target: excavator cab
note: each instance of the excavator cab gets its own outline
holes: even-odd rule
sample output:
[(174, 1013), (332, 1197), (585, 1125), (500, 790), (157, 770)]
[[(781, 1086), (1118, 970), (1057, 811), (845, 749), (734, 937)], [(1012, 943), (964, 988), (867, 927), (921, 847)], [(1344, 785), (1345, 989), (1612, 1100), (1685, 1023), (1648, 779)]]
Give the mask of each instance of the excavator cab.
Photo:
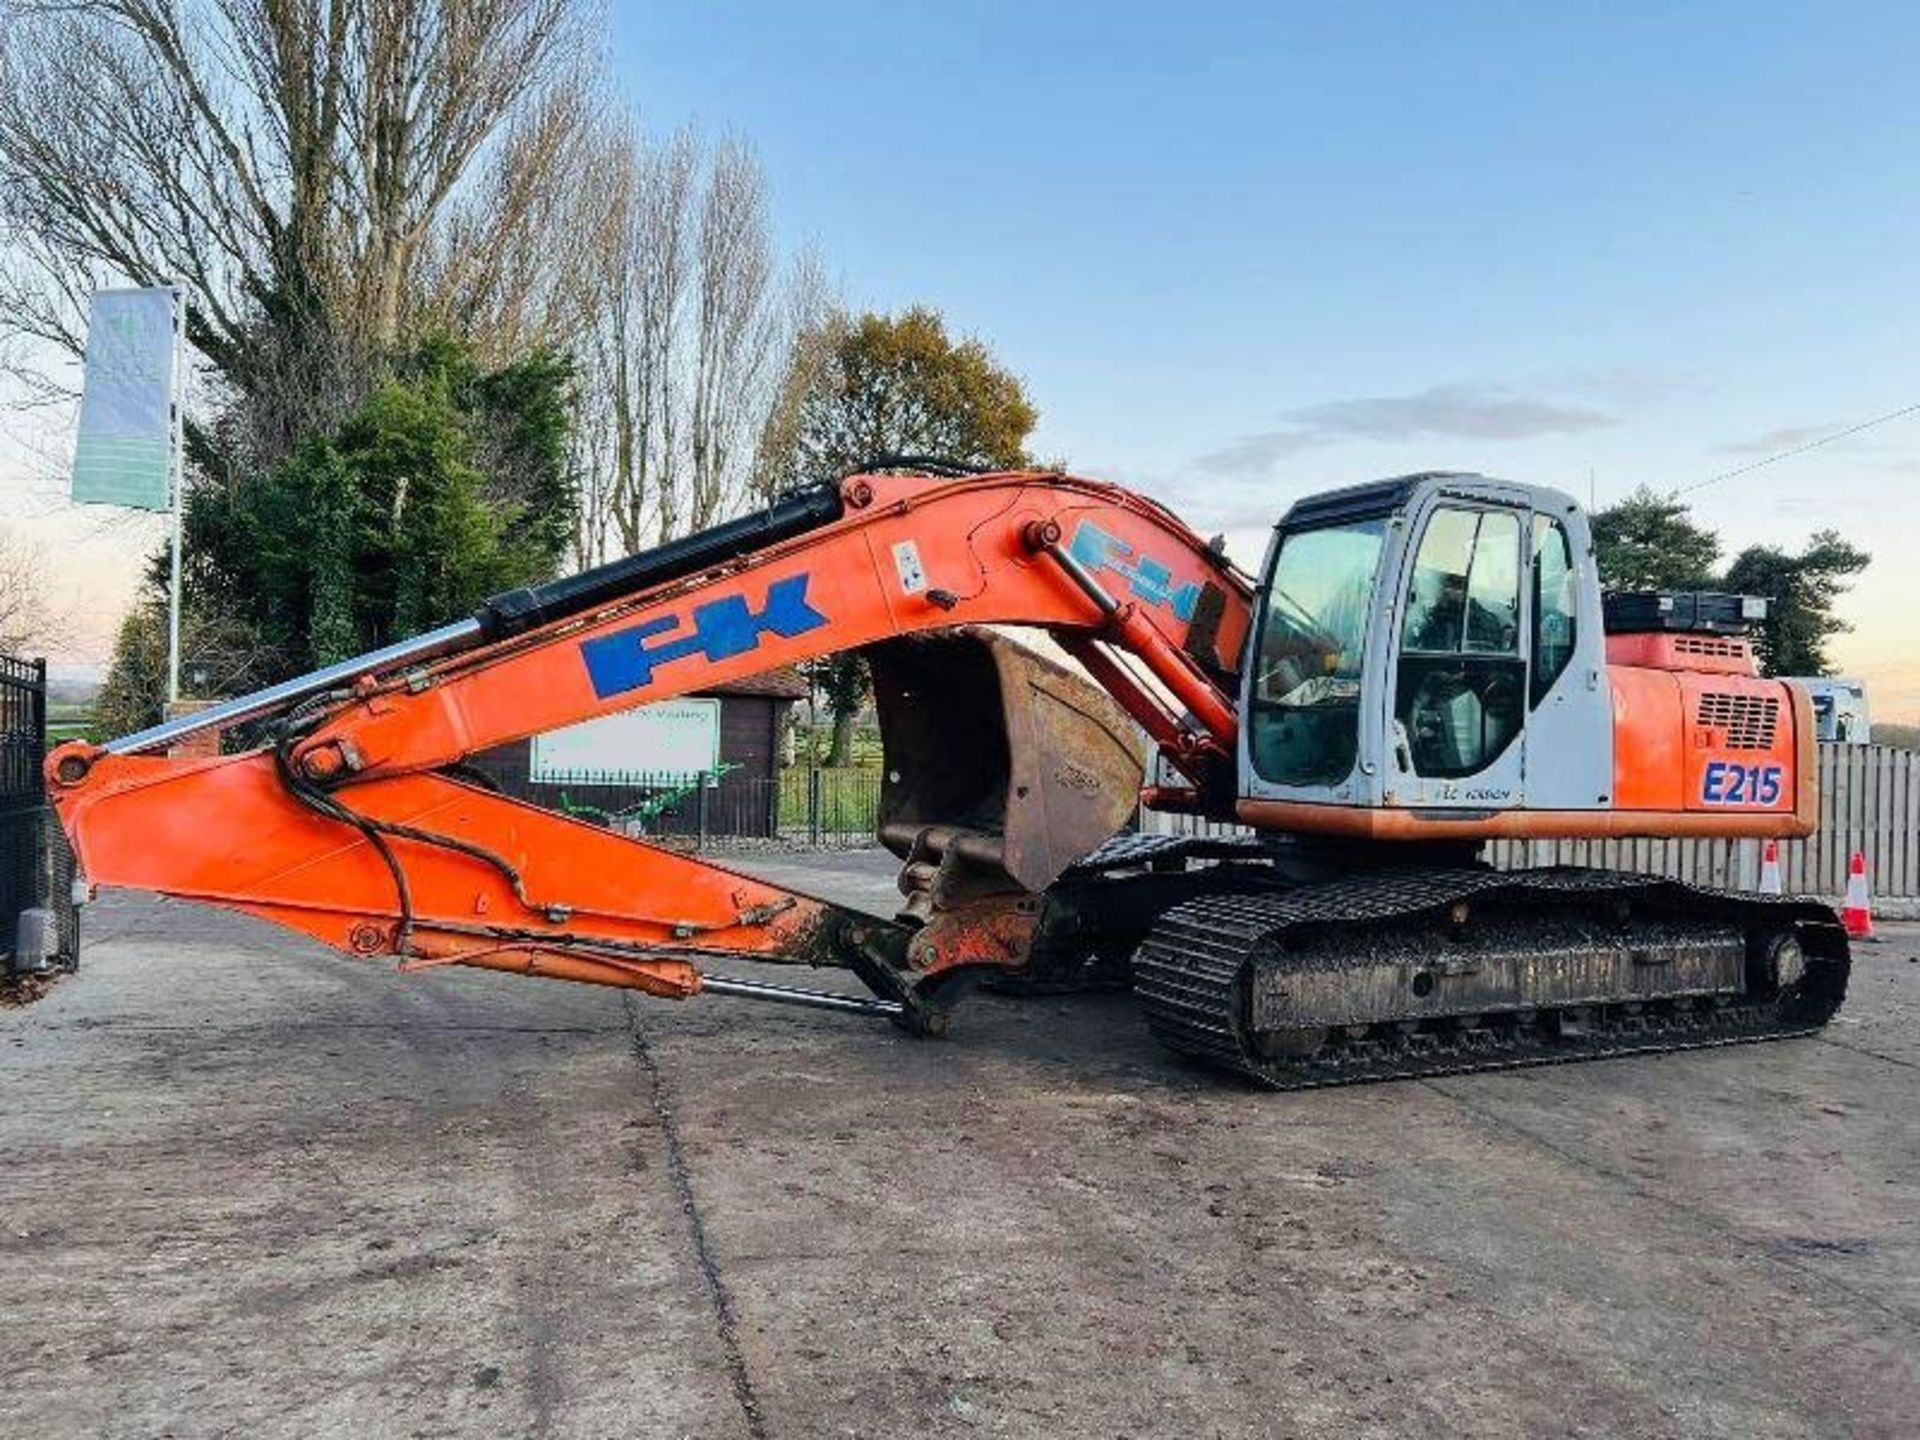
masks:
[(1810, 834), (1818, 818), (1812, 705), (1803, 687), (1760, 676), (1745, 628), (1763, 602), (1745, 596), (1618, 593), (1603, 603), (1588, 520), (1578, 504), (1559, 491), (1454, 473), (1427, 473), (1330, 492), (1298, 502), (1278, 524), (1254, 601), (1255, 617), (1241, 677), (1237, 818), (1258, 829), (1376, 841), (1483, 841), (1501, 838), (1713, 837), (1755, 839)]
[(1531, 808), (1597, 809), (1610, 803), (1612, 722), (1597, 578), (1586, 519), (1572, 499), (1554, 490), (1454, 474), (1422, 474), (1321, 494), (1295, 504), (1275, 529), (1258, 594), (1254, 636), (1243, 675), (1242, 797), (1258, 805), (1278, 806), (1312, 830), (1315, 807), (1464, 813)]

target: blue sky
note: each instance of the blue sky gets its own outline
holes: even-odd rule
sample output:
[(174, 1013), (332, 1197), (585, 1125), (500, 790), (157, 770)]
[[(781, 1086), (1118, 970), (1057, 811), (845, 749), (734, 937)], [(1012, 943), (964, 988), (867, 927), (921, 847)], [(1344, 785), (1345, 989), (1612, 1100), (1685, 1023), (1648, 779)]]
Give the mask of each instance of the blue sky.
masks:
[[(832, 5), (621, 6), (615, 63), (651, 124), (738, 128), (761, 150), (788, 233), (817, 243), (856, 300), (885, 305), (926, 298), (983, 335), (1033, 384), (1051, 439), (1081, 460), (1183, 465), (1219, 441), (1271, 427), (1290, 408), (1474, 380), (1615, 410), (1695, 388), (1718, 393), (1669, 463), (1712, 474), (1718, 459), (1684, 451), (1912, 398), (1911, 321), (1920, 265), (1912, 148), (1920, 136), (1920, 7), (1694, 6), (1677, 21), (1651, 7), (1450, 6)], [(1604, 467), (1611, 438), (1589, 435), (1573, 448)], [(1854, 364), (1807, 368), (1809, 346)], [(1651, 393), (1580, 395), (1583, 386)]]
[[(1920, 5), (946, 4), (831, 3), (618, 5), (613, 61), (650, 127), (740, 131), (759, 149), (787, 238), (816, 245), (856, 305), (936, 304), (1024, 376), (1043, 415), (1037, 451), (1159, 492), (1246, 548), (1289, 498), (1322, 486), (1425, 466), (1482, 469), (1614, 498), (1636, 484), (1685, 485), (1801, 440), (1920, 400), (1920, 197), (1914, 155), (1920, 136)], [(1733, 544), (1788, 543), (1831, 523), (1883, 554), (1849, 609), (1862, 627), (1842, 654), (1920, 714), (1920, 662), (1875, 616), (1920, 600), (1894, 549), (1920, 533), (1920, 416), (1698, 493), (1699, 513)]]
[[(1307, 490), (1421, 468), (1477, 469), (1613, 499), (1639, 483), (1677, 487), (1920, 400), (1920, 84), (1920, 4), (1414, 4), (854, 3), (613, 3), (611, 65), (649, 127), (743, 134), (762, 156), (784, 239), (816, 248), (854, 305), (933, 303), (1024, 377), (1042, 415), (1036, 453), (1155, 492), (1256, 560), (1264, 526)], [(1906, 618), (1920, 609), (1920, 571), (1904, 555), (1920, 534), (1920, 415), (1694, 494), (1700, 516), (1729, 542), (1795, 545), (1830, 524), (1879, 556), (1845, 608), (1857, 627), (1837, 658), (1873, 682), (1878, 717), (1920, 719), (1920, 655)], [(153, 526), (68, 518), (31, 523), (72, 538), (75, 573), (85, 572), (86, 663), (99, 662)]]

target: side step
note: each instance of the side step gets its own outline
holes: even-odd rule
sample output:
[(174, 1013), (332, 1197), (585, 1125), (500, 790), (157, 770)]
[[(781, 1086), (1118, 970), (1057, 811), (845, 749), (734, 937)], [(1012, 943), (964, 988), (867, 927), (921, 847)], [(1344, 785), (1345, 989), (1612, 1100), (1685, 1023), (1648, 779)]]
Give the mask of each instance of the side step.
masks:
[(1166, 911), (1134, 956), (1135, 987), (1154, 1035), (1176, 1051), (1284, 1090), (1738, 1043), (1809, 1033), (1827, 1022), (1844, 997), (1849, 962), (1846, 937), (1834, 913), (1817, 902), (1704, 890), (1637, 874), (1574, 869), (1509, 872), (1446, 869), (1391, 871), (1275, 892), (1199, 897)]

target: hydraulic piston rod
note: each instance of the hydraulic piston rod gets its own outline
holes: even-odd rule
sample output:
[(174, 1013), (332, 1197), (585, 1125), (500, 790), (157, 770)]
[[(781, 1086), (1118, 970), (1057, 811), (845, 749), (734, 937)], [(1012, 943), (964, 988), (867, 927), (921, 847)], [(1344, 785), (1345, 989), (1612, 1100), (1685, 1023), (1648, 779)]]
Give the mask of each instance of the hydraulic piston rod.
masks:
[(349, 683), (366, 674), (376, 674), (402, 664), (436, 659), (479, 643), (484, 631), (478, 618), (469, 618), (394, 644), (165, 722), (105, 743), (104, 749), (110, 754), (128, 754), (162, 747), (211, 728), (226, 728), (287, 707), (299, 701)]
[(895, 1018), (904, 1014), (904, 1006), (897, 1002), (778, 985), (761, 982), (705, 975), (701, 981), (701, 991), (804, 1007), (874, 1015), (883, 1018)]

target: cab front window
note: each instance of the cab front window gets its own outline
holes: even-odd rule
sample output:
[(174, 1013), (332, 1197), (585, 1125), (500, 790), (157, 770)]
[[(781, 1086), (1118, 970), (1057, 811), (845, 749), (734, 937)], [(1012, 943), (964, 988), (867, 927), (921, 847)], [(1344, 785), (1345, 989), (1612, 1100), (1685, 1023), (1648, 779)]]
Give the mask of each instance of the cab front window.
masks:
[(1381, 515), (1284, 535), (1264, 594), (1249, 717), (1249, 743), (1254, 770), (1268, 782), (1289, 785), (1331, 785), (1344, 781), (1354, 768), (1359, 742), (1360, 686), (1367, 627), (1387, 518)]

